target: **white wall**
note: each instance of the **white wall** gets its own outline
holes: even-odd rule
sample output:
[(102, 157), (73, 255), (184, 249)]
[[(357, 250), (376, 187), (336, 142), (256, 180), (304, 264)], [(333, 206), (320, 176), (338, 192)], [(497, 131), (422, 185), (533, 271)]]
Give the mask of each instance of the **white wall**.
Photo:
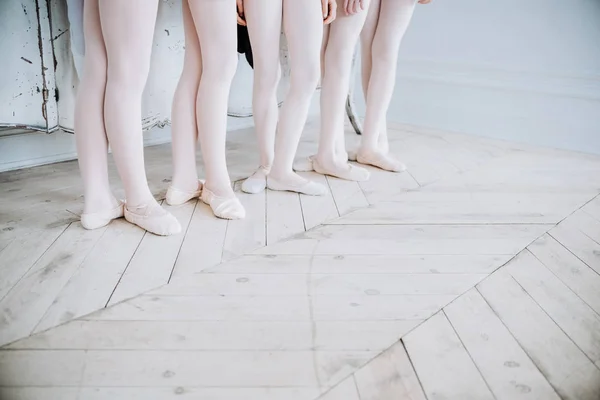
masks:
[(398, 70), (398, 83), (388, 117), (394, 121), (455, 131), (600, 154), (600, 0), (434, 0), (429, 6), (418, 5), (413, 22), (403, 42)]

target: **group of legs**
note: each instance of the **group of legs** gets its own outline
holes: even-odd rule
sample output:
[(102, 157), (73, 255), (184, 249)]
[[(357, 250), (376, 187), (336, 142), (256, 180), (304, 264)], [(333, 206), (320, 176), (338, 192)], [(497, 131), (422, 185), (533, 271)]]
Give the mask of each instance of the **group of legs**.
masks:
[[(294, 165), (296, 171), (310, 170), (348, 180), (361, 181), (369, 178), (368, 170), (348, 163), (348, 159), (398, 173), (406, 168), (390, 154), (387, 133), (386, 114), (392, 97), (396, 75), (396, 67), (400, 43), (412, 16), (416, 0), (337, 0), (339, 11), (336, 20), (321, 31), (315, 28), (314, 33), (319, 34), (321, 61), (321, 124), (318, 154)], [(277, 123), (277, 106), (276, 91), (278, 76), (277, 70), (279, 63), (278, 48), (281, 25), (281, 9), (272, 9), (273, 15), (266, 12), (267, 0), (245, 2), (244, 9), (253, 50), (255, 75), (253, 105), (260, 152), (260, 167), (241, 187), (247, 193), (257, 193), (265, 188), (294, 191), (313, 195), (326, 193), (325, 188), (293, 174), (290, 165), (295, 153), (301, 128), (300, 121), (306, 120), (307, 100), (315, 86), (317, 40), (306, 40), (308, 20), (295, 9), (294, 18), (285, 19), (285, 10), (288, 6), (285, 0), (279, 2), (269, 1), (269, 8), (275, 3), (283, 4), (283, 26), (289, 45), (292, 84)], [(358, 149), (347, 154), (344, 139), (344, 104), (349, 90), (352, 60), (359, 35), (362, 49), (362, 81), (367, 107), (364, 135)], [(293, 31), (296, 25), (303, 26), (304, 52), (295, 47)], [(297, 107), (296, 99), (303, 95), (305, 107)], [(285, 158), (287, 162), (283, 165), (277, 163), (278, 158)], [(308, 2), (296, 8), (309, 8)], [(289, 110), (303, 110), (290, 115)], [(284, 140), (287, 146), (277, 146)]]
[[(399, 44), (409, 22), (416, 0), (371, 0), (371, 8), (368, 0), (338, 0), (338, 18), (324, 30), (323, 25), (329, 17), (320, 0), (254, 0), (242, 2), (244, 8), (242, 16), (247, 22), (253, 51), (255, 74), (253, 104), (260, 158), (259, 169), (242, 185), (245, 192), (256, 193), (266, 188), (318, 195), (326, 193), (325, 187), (295, 174), (292, 166), (301, 134), (306, 121), (312, 96), (321, 77), (321, 131), (318, 154), (309, 162), (316, 172), (356, 181), (368, 179), (368, 170), (349, 163), (344, 142), (344, 106), (350, 83), (351, 64), (355, 46), (361, 36), (363, 52), (363, 86), (368, 104), (362, 143), (357, 152), (357, 161), (393, 171), (402, 169), (388, 152), (385, 116), (392, 95)], [(75, 129), (85, 200), (82, 225), (90, 229), (104, 226), (112, 219), (124, 216), (129, 221), (155, 234), (168, 235), (180, 232), (180, 223), (156, 202), (149, 189), (145, 172), (141, 120), (142, 93), (148, 76), (158, 0), (131, 0), (124, 2), (85, 0), (84, 17), (85, 55), (75, 114)], [(183, 18), (186, 45), (183, 71), (173, 100), (172, 123), (173, 179), (165, 200), (173, 206), (198, 197), (210, 206), (217, 217), (232, 219), (244, 218), (245, 210), (233, 192), (226, 164), (225, 147), (228, 96), (237, 63), (236, 0), (183, 0)], [(276, 94), (280, 75), (279, 42), (282, 24), (288, 42), (291, 72), (289, 91), (279, 112)], [(108, 179), (108, 143), (125, 189), (126, 202), (117, 201), (111, 190)], [(196, 149), (199, 140), (207, 176), (203, 184), (197, 179)], [(351, 3), (359, 3), (370, 11), (355, 12)]]

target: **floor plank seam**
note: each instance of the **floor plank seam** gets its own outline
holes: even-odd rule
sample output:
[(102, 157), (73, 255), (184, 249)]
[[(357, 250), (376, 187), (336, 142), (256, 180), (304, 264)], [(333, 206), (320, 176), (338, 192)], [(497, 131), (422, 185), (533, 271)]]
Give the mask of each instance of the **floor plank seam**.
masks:
[[(62, 231), (42, 253), (30, 266), (24, 274), (17, 280), (0, 300), (0, 305), (2, 302), (22, 280), (24, 278), (28, 275), (31, 270), (56, 242), (72, 224), (72, 223), (68, 223)], [(14, 240), (17, 238), (13, 239)]]
[(187, 235), (191, 226), (194, 214), (196, 211), (198, 204), (199, 200), (196, 200), (193, 210), (190, 216), (190, 218), (186, 227), (185, 233), (183, 233), (184, 237), (184, 238), (181, 242), (177, 255), (175, 259), (168, 278), (167, 283), (168, 284), (170, 283), (174, 273), (181, 251), (182, 248), (185, 241), (185, 238)]
[[(576, 292), (560, 277), (551, 269), (546, 266), (544, 262), (540, 259), (528, 248), (527, 247), (526, 251), (543, 265), (545, 269), (555, 277), (573, 294), (580, 300), (585, 304), (600, 318), (600, 314), (597, 313), (595, 309)], [(588, 269), (593, 271), (594, 270), (590, 268), (586, 265)]]
[[(399, 341), (402, 345), (403, 349), (406, 354), (411, 367), (413, 370), (417, 379), (420, 388), (426, 399), (428, 398), (427, 394), (423, 385), (421, 378), (418, 374), (413, 362), (412, 358), (406, 347), (405, 341), (404, 341), (403, 337), (407, 335), (410, 332), (406, 332)], [(411, 331), (417, 328), (418, 327), (414, 327)], [(421, 324), (417, 325), (420, 326)]]
[(538, 371), (544, 379), (555, 392), (560, 399), (561, 397), (558, 393), (557, 389), (551, 384), (546, 375), (543, 368), (539, 365), (527, 350), (526, 350), (518, 339), (509, 328), (496, 310), (476, 285), (475, 289), (479, 295), (490, 309), (494, 315), (506, 330), (507, 332), (523, 352), (531, 363)]
[[(479, 374), (479, 375), (485, 384), (488, 390), (493, 397), (493, 398), (497, 400), (497, 396), (496, 396), (487, 380), (484, 375), (481, 371), (479, 366), (473, 358), (470, 351), (469, 351), (462, 338), (459, 334), (451, 320), (446, 313), (445, 308), (449, 306), (447, 304), (439, 311), (444, 317), (447, 321), (452, 329), (452, 330), (458, 339), (463, 349), (464, 349), (475, 368)], [(462, 295), (455, 299), (455, 300), (462, 296)]]
[[(126, 266), (122, 272), (117, 283), (114, 287), (109, 297), (104, 306), (104, 308), (105, 308), (109, 307), (111, 300), (121, 281), (126, 272), (130, 265), (134, 257), (142, 243), (145, 236), (148, 235), (148, 232), (144, 232), (134, 251), (129, 259)], [(114, 304), (117, 304), (121, 302), (118, 302)], [(100, 311), (98, 310), (97, 310), (93, 312)]]
[(325, 176), (325, 179), (329, 188), (336, 210), (339, 218), (340, 216), (341, 218), (341, 213), (340, 213), (336, 198), (335, 198), (333, 190), (332, 191), (330, 180), (328, 176)]
[(588, 264), (588, 262), (584, 261), (581, 257), (576, 254), (567, 246), (563, 243), (556, 237), (552, 234), (551, 229), (547, 234), (558, 243), (571, 254), (584, 264), (594, 272), (600, 276), (600, 272), (597, 271)]
[[(105, 227), (102, 232), (102, 233), (79, 264), (72, 274), (62, 287), (58, 293), (60, 294), (77, 273), (93, 251), (98, 244), (102, 239), (106, 233), (109, 227)], [(35, 325), (32, 330), (27, 336), (28, 337), (32, 335), (36, 330), (39, 325), (44, 319), (52, 307), (53, 303), (51, 303), (46, 310), (42, 316)]]
[(575, 346), (594, 366), (594, 367), (600, 371), (600, 368), (580, 346), (563, 328), (539, 303), (534, 297), (529, 294), (529, 293), (513, 275), (508, 270), (507, 272), (511, 278), (535, 304), (552, 322)]

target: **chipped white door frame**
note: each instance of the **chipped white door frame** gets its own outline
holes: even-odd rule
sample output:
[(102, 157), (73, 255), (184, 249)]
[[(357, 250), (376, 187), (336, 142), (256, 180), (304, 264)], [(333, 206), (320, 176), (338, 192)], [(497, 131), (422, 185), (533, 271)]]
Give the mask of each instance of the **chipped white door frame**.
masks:
[(2, 62), (2, 71), (0, 79), (0, 129), (0, 135), (20, 133), (31, 131), (46, 131), (57, 125), (58, 119), (55, 85), (54, 62), (49, 14), (45, 2), (38, 0), (21, 0), (17, 1), (0, 1), (0, 48), (5, 55)]

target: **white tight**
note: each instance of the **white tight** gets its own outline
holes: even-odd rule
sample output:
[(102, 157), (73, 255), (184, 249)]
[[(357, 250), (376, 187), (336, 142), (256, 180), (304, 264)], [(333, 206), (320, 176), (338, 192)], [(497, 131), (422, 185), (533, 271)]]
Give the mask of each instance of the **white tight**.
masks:
[(205, 186), (217, 195), (226, 197), (233, 196), (226, 160), (227, 105), (230, 87), (237, 67), (237, 54), (236, 5), (235, 0), (183, 0), (183, 13), (186, 45), (183, 71), (173, 101), (172, 126), (173, 176), (172, 186), (180, 190), (191, 191), (197, 190), (198, 182), (195, 157), (197, 140), (200, 140), (206, 175)]
[[(256, 129), (259, 142), (261, 167), (272, 166), (270, 175), (280, 180), (293, 180), (299, 178), (292, 172), (292, 165), (300, 138), (307, 118), (311, 99), (317, 86), (320, 74), (320, 52), (323, 29), (323, 16), (320, 0), (252, 0), (244, 2), (245, 12), (254, 58), (254, 89), (253, 104)], [(282, 21), (290, 52), (291, 79), (289, 91), (283, 103), (278, 122), (278, 114), (276, 93), (280, 74), (279, 52)]]
[(84, 72), (79, 86), (75, 114), (75, 129), (80, 168), (84, 186), (85, 203), (84, 212), (91, 213), (114, 208), (116, 201), (110, 190), (107, 167), (108, 142), (110, 142), (112, 151), (119, 173), (124, 185), (128, 204), (134, 207), (156, 203), (149, 189), (145, 172), (141, 120), (142, 93), (148, 76), (154, 28), (159, 0), (138, 0), (118, 1), (86, 0), (84, 8), (84, 23), (85, 49)]
[[(344, 132), (345, 102), (349, 91), (352, 60), (360, 33), (364, 25), (367, 13), (363, 12), (348, 16), (339, 11), (337, 19), (326, 29), (323, 40), (323, 76), (321, 92), (321, 131), (317, 158), (322, 166), (338, 165), (347, 163), (347, 156), (344, 144)], [(338, 0), (338, 10), (343, 10), (343, 0)], [(367, 7), (370, 1), (365, 1)]]
[(395, 84), (398, 56), (401, 41), (410, 23), (417, 0), (372, 0), (366, 22), (361, 34), (362, 66), (362, 83), (367, 106), (361, 143), (361, 148), (369, 150), (379, 150), (387, 154), (388, 146), (386, 115), (390, 104)]

